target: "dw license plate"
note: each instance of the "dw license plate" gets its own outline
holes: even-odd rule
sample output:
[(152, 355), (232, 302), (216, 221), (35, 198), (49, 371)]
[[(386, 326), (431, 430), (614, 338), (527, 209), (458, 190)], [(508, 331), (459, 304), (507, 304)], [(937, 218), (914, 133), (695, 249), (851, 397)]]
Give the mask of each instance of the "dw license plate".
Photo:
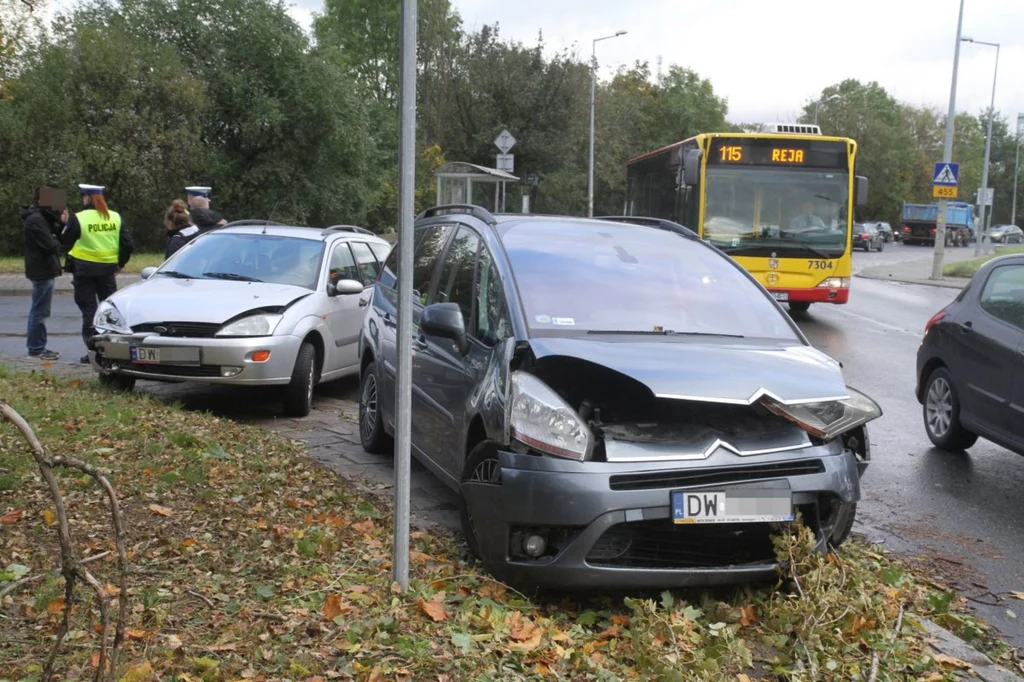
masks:
[(132, 362), (142, 364), (160, 364), (160, 348), (150, 348), (134, 345), (130, 346), (130, 358)]
[(684, 491), (671, 491), (671, 505), (673, 522), (677, 524), (765, 522), (786, 522), (794, 520), (791, 492), (787, 489), (770, 490), (744, 490), (690, 492)]

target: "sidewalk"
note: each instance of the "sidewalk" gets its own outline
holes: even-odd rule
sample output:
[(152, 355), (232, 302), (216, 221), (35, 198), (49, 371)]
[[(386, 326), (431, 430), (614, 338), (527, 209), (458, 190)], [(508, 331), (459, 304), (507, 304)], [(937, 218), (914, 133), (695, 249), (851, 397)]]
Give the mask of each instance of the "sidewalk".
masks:
[(964, 278), (943, 277), (937, 280), (931, 278), (932, 266), (933, 262), (932, 258), (923, 259), (870, 267), (860, 271), (854, 276), (870, 279), (958, 289), (962, 289), (969, 280)]
[[(20, 274), (0, 274), (0, 296), (32, 295), (32, 282)], [(55, 284), (55, 291), (59, 293), (69, 293), (73, 290), (72, 283), (72, 276), (67, 273), (57, 278)], [(140, 274), (120, 274), (116, 276), (119, 289), (141, 280)]]

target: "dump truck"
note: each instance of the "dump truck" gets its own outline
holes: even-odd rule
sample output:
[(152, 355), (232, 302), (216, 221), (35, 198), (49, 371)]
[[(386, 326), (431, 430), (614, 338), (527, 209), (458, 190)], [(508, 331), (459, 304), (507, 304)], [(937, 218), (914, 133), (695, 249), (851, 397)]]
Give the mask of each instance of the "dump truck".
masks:
[[(902, 222), (902, 239), (905, 244), (921, 244), (934, 245), (936, 236), (939, 207), (938, 203), (928, 204), (913, 204), (904, 202)], [(974, 226), (974, 210), (972, 204), (961, 202), (947, 202), (945, 245), (966, 246), (972, 241)]]

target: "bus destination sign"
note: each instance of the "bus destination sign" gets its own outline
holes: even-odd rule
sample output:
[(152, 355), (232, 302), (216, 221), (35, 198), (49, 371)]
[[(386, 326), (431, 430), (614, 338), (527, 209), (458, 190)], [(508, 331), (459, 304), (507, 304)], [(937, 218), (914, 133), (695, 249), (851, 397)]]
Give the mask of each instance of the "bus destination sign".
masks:
[(741, 165), (834, 168), (847, 168), (847, 160), (845, 144), (841, 142), (814, 140), (788, 140), (741, 138), (717, 138), (712, 140), (707, 162), (716, 165)]

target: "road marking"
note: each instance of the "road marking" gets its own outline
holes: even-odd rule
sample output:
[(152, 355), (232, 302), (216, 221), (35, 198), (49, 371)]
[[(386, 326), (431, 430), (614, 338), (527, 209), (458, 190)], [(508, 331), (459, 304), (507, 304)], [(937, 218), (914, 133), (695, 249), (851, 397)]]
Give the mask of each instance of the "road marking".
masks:
[(890, 331), (895, 331), (907, 334), (913, 336), (920, 336), (920, 332), (899, 327), (862, 315), (837, 307), (835, 312), (875, 324), (877, 326)]

